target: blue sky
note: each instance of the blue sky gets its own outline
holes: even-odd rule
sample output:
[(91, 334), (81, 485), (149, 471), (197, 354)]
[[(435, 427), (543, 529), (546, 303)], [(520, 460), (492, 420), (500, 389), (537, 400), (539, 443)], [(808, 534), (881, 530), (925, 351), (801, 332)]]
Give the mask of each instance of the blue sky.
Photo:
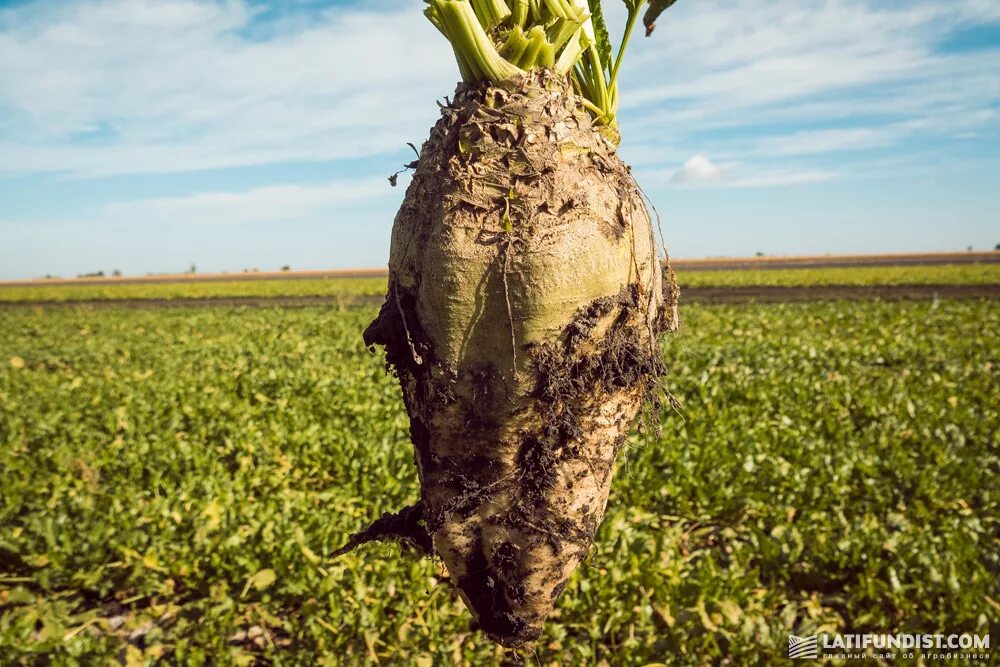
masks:
[[(413, 156), (405, 142), (421, 143), (438, 114), (435, 100), (451, 94), (458, 74), (449, 47), (423, 17), (417, 0), (367, 0), (355, 2), (137, 1), (77, 2), (0, 2), (0, 279), (118, 270), (128, 273), (223, 270), (379, 266), (386, 262), (392, 219), (409, 179), (391, 189), (385, 178)], [(682, 0), (663, 16), (652, 39), (635, 38), (623, 68), (621, 152), (660, 211), (672, 256), (685, 258), (723, 255), (885, 252), (990, 249), (1000, 241), (1000, 4), (994, 0), (904, 1), (818, 0)], [(615, 34), (623, 21), (620, 1), (605, 3)]]

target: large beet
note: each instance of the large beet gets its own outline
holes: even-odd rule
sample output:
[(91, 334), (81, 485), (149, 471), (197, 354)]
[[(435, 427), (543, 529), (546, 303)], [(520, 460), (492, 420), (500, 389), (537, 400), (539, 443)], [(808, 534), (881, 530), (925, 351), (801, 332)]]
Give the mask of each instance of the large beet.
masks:
[(393, 227), (388, 297), (378, 317), (365, 332), (365, 343), (385, 345), (387, 360), (398, 375), (411, 426), (421, 484), (421, 505), (385, 518), (355, 540), (406, 535), (432, 549), (446, 564), (451, 580), (482, 627), (492, 638), (512, 646), (536, 637), (567, 580), (589, 549), (605, 509), (615, 458), (635, 418), (663, 371), (656, 333), (675, 328), (676, 289), (671, 271), (662, 272), (651, 220), (628, 168), (579, 103), (564, 77), (534, 72), (504, 84), (463, 84), (424, 144), (416, 171)]

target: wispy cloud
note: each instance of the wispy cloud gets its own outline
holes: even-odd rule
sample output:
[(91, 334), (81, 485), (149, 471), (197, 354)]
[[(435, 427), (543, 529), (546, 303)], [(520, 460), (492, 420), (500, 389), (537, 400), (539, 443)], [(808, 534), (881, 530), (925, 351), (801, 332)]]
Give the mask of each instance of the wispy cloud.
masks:
[(184, 197), (156, 198), (110, 204), (103, 209), (103, 218), (137, 224), (152, 223), (227, 224), (269, 222), (309, 219), (325, 213), (332, 213), (349, 205), (385, 196), (391, 192), (385, 179), (367, 179), (359, 181), (342, 180), (318, 185), (290, 185), (265, 187), (241, 191), (202, 193)]
[(753, 151), (771, 156), (798, 156), (882, 147), (891, 145), (900, 138), (920, 127), (921, 123), (907, 123), (876, 127), (842, 128), (823, 130), (797, 131), (787, 134), (762, 138), (753, 142)]
[[(77, 177), (176, 172), (299, 161), (326, 161), (385, 153), (424, 135), (437, 110), (428, 100), (451, 91), (457, 72), (448, 46), (408, 0), (383, 0), (347, 5), (262, 22), (259, 6), (240, 0), (101, 0), (83, 3), (31, 3), (0, 11), (0, 173), (59, 172)], [(995, 128), (1000, 89), (1000, 49), (941, 53), (937, 46), (962, 26), (1000, 20), (1000, 4), (986, 0), (929, 1), (885, 4), (869, 0), (721, 0), (711, 3), (681, 2), (665, 15), (653, 39), (635, 39), (623, 74), (624, 153), (642, 169), (662, 169), (668, 152), (715, 154), (727, 160), (825, 154), (860, 148), (891, 148), (909, 138), (976, 135)], [(620, 2), (608, 7), (612, 25), (621, 24)], [(741, 142), (732, 142), (727, 132), (743, 128)]]
[[(143, 270), (197, 260), (200, 266), (379, 264), (386, 254), (392, 210), (402, 191), (386, 190), (384, 177), (439, 116), (433, 100), (452, 92), (458, 73), (451, 50), (411, 0), (347, 0), (324, 3), (268, 0), (30, 0), (0, 4), (0, 255), (0, 275), (27, 275), (114, 266)], [(756, 250), (762, 234), (772, 230), (771, 250), (890, 249), (906, 238), (946, 248), (958, 238), (992, 247), (996, 222), (995, 179), (1000, 131), (1000, 47), (963, 42), (961, 34), (1000, 22), (997, 0), (712, 0), (684, 0), (664, 15), (653, 38), (634, 37), (622, 71), (622, 153), (651, 197), (674, 202), (673, 244), (683, 255)], [(788, 187), (850, 178), (855, 199), (824, 208), (802, 201), (837, 190), (837, 184), (760, 197), (741, 191), (718, 197), (697, 190)], [(839, 224), (856, 223), (850, 245), (801, 224), (823, 212)], [(606, 12), (614, 34), (622, 34), (623, 2), (607, 2)], [(936, 195), (911, 187), (918, 180), (952, 184)], [(865, 201), (864, 194), (894, 183), (896, 196)]]
[(946, 3), (917, 0), (905, 3), (883, 3), (861, 0), (766, 2), (758, 0), (725, 0), (709, 3), (677, 3), (652, 39), (639, 41), (625, 74), (624, 108), (625, 150), (641, 168), (651, 172), (663, 168), (660, 156), (667, 152), (713, 155), (718, 159), (778, 169), (785, 158), (806, 156), (820, 172), (829, 172), (831, 161), (851, 160), (850, 151), (906, 152), (909, 143), (997, 133), (996, 110), (1000, 100), (1000, 48), (946, 53), (937, 47), (950, 35), (965, 26), (1000, 20), (1000, 5), (980, 0), (958, 0)]
[(249, 38), (256, 11), (242, 1), (211, 2), (142, 0), (38, 4), (0, 11), (0, 168), (0, 172), (57, 171), (86, 176), (187, 171), (233, 166), (357, 157), (384, 151), (422, 134), (435, 111), (433, 96), (449, 93), (454, 83), (454, 62), (447, 45), (409, 1), (371, 2), (362, 7), (329, 9), (263, 38)]

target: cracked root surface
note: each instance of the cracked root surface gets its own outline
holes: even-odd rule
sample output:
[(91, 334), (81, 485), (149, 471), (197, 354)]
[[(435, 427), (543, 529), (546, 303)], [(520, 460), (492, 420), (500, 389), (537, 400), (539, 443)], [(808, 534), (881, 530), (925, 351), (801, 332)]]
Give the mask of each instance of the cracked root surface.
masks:
[[(661, 272), (652, 224), (629, 170), (579, 107), (565, 83), (542, 72), (504, 86), (461, 86), (427, 140), (393, 229), (389, 292), (380, 314), (365, 332), (366, 344), (386, 346), (387, 362), (398, 376), (409, 417), (421, 482), (421, 505), (405, 514), (431, 537), (423, 543), (445, 562), (453, 582), (482, 629), (497, 641), (514, 646), (535, 638), (572, 572), (587, 553), (604, 514), (615, 457), (644, 401), (649, 398), (664, 370), (655, 335), (676, 327), (676, 288), (670, 271)], [(417, 544), (412, 525), (399, 533)], [(373, 533), (386, 537), (385, 524)]]

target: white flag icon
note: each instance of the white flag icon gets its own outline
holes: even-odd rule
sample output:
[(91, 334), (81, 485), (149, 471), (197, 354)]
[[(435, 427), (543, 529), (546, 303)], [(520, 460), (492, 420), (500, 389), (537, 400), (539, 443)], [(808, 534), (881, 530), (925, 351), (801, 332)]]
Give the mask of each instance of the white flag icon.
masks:
[(814, 659), (818, 658), (818, 636), (804, 637), (800, 637), (793, 635), (789, 635), (789, 640), (788, 657), (794, 659)]

